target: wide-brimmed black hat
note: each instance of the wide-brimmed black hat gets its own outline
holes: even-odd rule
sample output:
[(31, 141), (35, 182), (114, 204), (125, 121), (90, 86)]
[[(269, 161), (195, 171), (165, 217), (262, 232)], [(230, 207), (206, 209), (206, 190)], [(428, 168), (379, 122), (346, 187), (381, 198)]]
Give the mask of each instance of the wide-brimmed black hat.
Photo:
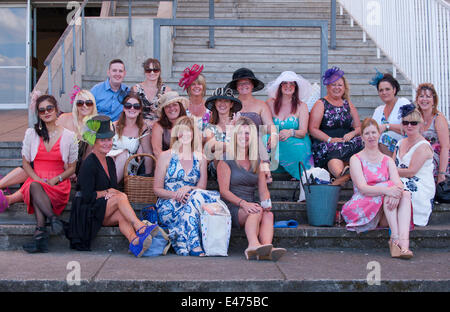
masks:
[(264, 87), (264, 83), (255, 77), (253, 71), (247, 68), (240, 68), (234, 72), (232, 77), (232, 81), (227, 84), (226, 87), (236, 91), (237, 90), (237, 86), (236, 85), (238, 80), (245, 79), (250, 79), (253, 83), (254, 87), (252, 92), (255, 92), (263, 89)]
[(212, 96), (207, 99), (205, 103), (206, 108), (207, 108), (211, 111), (213, 108), (217, 99), (224, 99), (229, 100), (233, 102), (233, 106), (230, 110), (234, 113), (240, 111), (242, 108), (242, 104), (240, 100), (233, 95), (233, 93), (232, 89), (228, 88), (218, 88), (213, 92)]

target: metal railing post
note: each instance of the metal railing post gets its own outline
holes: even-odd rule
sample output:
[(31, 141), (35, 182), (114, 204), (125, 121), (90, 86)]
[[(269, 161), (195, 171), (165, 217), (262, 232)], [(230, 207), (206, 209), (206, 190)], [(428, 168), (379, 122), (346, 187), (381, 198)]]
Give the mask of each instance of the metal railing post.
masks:
[(47, 65), (48, 71), (48, 94), (51, 95), (52, 95), (52, 77), (51, 62)]
[(336, 0), (331, 0), (331, 27), (330, 32), (331, 30), (330, 39), (331, 49), (336, 49)]
[[(209, 29), (209, 48), (214, 48), (215, 46), (215, 33), (214, 26), (210, 26)], [(214, 20), (214, 9), (215, 11), (214, 4), (214, 0), (209, 0), (209, 18), (210, 20)]]
[(134, 42), (132, 36), (132, 17), (131, 19), (132, 11), (132, 5), (131, 0), (129, 0), (128, 5), (128, 36), (127, 43), (126, 41), (127, 46), (133, 46)]
[[(328, 68), (328, 41), (327, 43), (328, 35), (328, 23), (326, 20), (326, 24), (325, 26), (321, 25), (321, 53), (320, 72), (321, 70), (320, 80), (325, 73)], [(321, 97), (327, 96), (326, 95), (326, 88), (321, 82)]]
[[(172, 6), (172, 19), (176, 19), (176, 14), (178, 2), (178, 0), (174, 0)], [(176, 38), (176, 28), (174, 25), (173, 29), (173, 33), (172, 38)]]
[(73, 33), (73, 43), (72, 52), (73, 56), (72, 57), (72, 61), (71, 74), (76, 71), (76, 36), (75, 21), (74, 19), (72, 31)]
[(84, 7), (81, 14), (82, 21), (81, 19), (81, 43), (80, 54), (85, 52), (85, 12)]
[(65, 46), (64, 41), (63, 39), (61, 46), (61, 56), (62, 54), (61, 61), (61, 66), (62, 64), (61, 73), (62, 78), (61, 81), (61, 88), (59, 93), (59, 97), (60, 96), (65, 93)]

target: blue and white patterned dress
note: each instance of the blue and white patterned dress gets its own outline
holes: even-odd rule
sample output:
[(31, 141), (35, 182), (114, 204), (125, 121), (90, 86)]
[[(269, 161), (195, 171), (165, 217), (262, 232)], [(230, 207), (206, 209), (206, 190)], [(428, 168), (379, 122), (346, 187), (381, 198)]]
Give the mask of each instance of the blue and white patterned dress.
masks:
[[(413, 221), (415, 225), (422, 226), (426, 226), (432, 211), (434, 200), (435, 190), (435, 186), (433, 174), (433, 169), (434, 167), (432, 158), (425, 160), (425, 162), (416, 174), (412, 178), (401, 177), (405, 190), (407, 190), (411, 193), (411, 197), (413, 212)], [(410, 148), (408, 152), (400, 158), (399, 151), (401, 145), (404, 140), (400, 140), (397, 144), (396, 149), (396, 156), (395, 163), (398, 168), (409, 168), (412, 157), (415, 151), (420, 145), (425, 144), (431, 147), (429, 143), (425, 140), (420, 141)]]
[[(165, 199), (159, 198), (156, 204), (160, 224), (168, 227), (170, 241), (176, 252), (179, 255), (187, 256), (194, 249), (201, 246), (201, 228), (200, 224), (201, 206), (206, 203), (211, 203), (215, 202), (220, 198), (220, 194), (216, 191), (210, 191), (199, 189), (194, 189), (191, 193), (185, 205), (173, 199)], [(184, 186), (196, 186), (200, 178), (200, 162), (197, 155), (194, 153), (192, 169), (187, 173), (183, 168), (179, 159), (178, 154), (172, 152), (172, 154), (164, 180), (164, 189), (171, 191), (176, 191)]]

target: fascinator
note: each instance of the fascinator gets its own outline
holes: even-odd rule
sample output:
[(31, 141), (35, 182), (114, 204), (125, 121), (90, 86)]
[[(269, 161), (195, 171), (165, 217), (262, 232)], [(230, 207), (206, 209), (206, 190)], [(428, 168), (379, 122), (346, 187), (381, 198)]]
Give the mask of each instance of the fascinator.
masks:
[(206, 100), (205, 105), (209, 110), (212, 110), (216, 100), (218, 99), (222, 99), (229, 100), (233, 102), (233, 106), (230, 110), (235, 113), (236, 112), (240, 111), (242, 108), (242, 104), (240, 100), (234, 96), (233, 91), (231, 88), (217, 88), (213, 93), (211, 97), (210, 97)]
[(188, 67), (184, 70), (182, 74), (182, 78), (180, 80), (178, 85), (184, 89), (182, 90), (187, 90), (189, 87), (197, 78), (201, 73), (204, 67), (203, 65), (199, 66), (198, 64), (194, 64), (191, 68)]
[(73, 105), (74, 100), (76, 96), (81, 90), (80, 86), (74, 85), (70, 98), (71, 102), (70, 100), (71, 105)]
[(399, 109), (399, 113), (402, 119), (403, 118), (404, 118), (413, 112), (416, 108), (414, 104), (408, 104), (401, 106)]
[(82, 136), (84, 141), (86, 141), (90, 145), (94, 145), (97, 138), (98, 139), (102, 139), (111, 138), (114, 136), (115, 132), (114, 132), (111, 120), (108, 116), (102, 115), (97, 115), (91, 119), (86, 122), (86, 131), (84, 131)]
[(328, 69), (322, 77), (324, 86), (325, 85), (328, 85), (338, 80), (342, 77), (344, 76), (344, 72), (338, 67), (333, 67), (329, 69)]
[(375, 69), (376, 71), (376, 75), (371, 79), (373, 80), (369, 81), (369, 84), (376, 87), (381, 79), (383, 79), (384, 75), (384, 74), (378, 71), (376, 67)]

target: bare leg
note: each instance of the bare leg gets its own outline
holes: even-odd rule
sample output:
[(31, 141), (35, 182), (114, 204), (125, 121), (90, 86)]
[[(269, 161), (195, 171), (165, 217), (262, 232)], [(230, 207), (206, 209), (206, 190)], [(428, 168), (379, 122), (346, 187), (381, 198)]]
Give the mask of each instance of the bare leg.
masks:
[(274, 217), (272, 212), (268, 211), (264, 211), (262, 217), (259, 234), (259, 241), (264, 245), (268, 244), (272, 244), (274, 229), (273, 227), (274, 223)]
[(328, 169), (333, 176), (337, 178), (338, 177), (339, 177), (343, 170), (345, 165), (344, 162), (338, 159), (331, 159), (328, 163)]
[(248, 214), (241, 209), (240, 208), (238, 213), (239, 217), (239, 222), (241, 226), (245, 226), (245, 232), (249, 243), (248, 247), (251, 248), (260, 246), (261, 244), (258, 238), (259, 229), (262, 217), (262, 213), (252, 214)]
[(22, 183), (28, 178), (28, 176), (25, 171), (21, 167), (17, 167), (10, 172), (4, 177), (0, 180), (0, 189), (3, 189), (9, 186)]
[(404, 191), (402, 198), (399, 205), (398, 212), (398, 220), (400, 246), (403, 249), (409, 250), (409, 233), (411, 218), (411, 195), (409, 191)]
[(4, 196), (7, 198), (9, 206), (15, 203), (22, 202), (23, 202), (23, 194), (19, 191), (17, 191), (11, 195)]

